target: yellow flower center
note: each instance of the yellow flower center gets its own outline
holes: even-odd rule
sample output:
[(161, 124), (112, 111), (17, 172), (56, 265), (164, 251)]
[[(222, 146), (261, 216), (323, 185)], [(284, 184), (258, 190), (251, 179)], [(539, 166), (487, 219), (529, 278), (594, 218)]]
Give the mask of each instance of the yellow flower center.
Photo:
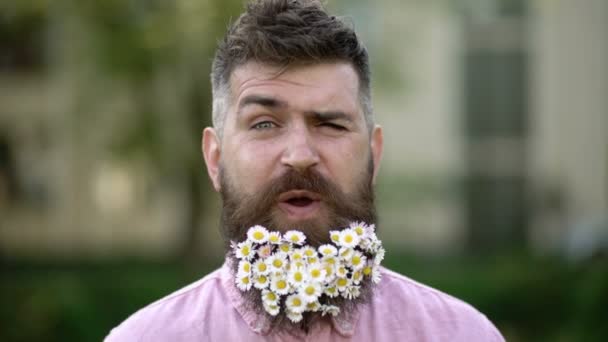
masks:
[(255, 240), (260, 240), (264, 238), (264, 236), (263, 232), (259, 231), (255, 231), (257, 232), (254, 232), (253, 236)]
[(331, 288), (327, 288), (326, 291), (333, 294), (334, 293), (336, 292), (336, 288), (334, 287), (329, 287)]
[(295, 243), (299, 242), (299, 238), (298, 236), (294, 234), (295, 235), (292, 235), (291, 240), (294, 244)]
[(279, 241), (279, 239), (277, 235), (271, 235), (269, 238), (270, 241), (275, 243)]
[(295, 298), (292, 300), (292, 304), (294, 307), (298, 307), (302, 305), (302, 303), (300, 299), (299, 298)]
[(345, 242), (347, 243), (351, 243), (353, 240), (353, 236), (351, 235), (346, 235), (345, 238)]
[(327, 258), (325, 261), (326, 263), (334, 265), (332, 264), (335, 264), (335, 259), (333, 258)]
[(299, 253), (295, 253), (292, 255), (292, 259), (294, 260), (298, 260), (302, 259), (302, 255)]
[(339, 241), (339, 236), (338, 234), (334, 234), (332, 235), (331, 236), (331, 240), (336, 242)]
[(355, 229), (356, 233), (359, 235), (363, 235), (363, 228), (361, 226), (357, 226)]
[(267, 267), (265, 263), (260, 263), (258, 266), (258, 270), (262, 272), (266, 271)]
[(353, 280), (358, 280), (356, 281), (360, 280), (361, 276), (361, 272), (360, 271), (356, 271), (355, 273), (354, 271), (352, 278), (353, 276)]
[(347, 279), (343, 278), (339, 278), (337, 282), (338, 286), (346, 286), (347, 284)]
[(313, 264), (317, 262), (319, 260), (315, 257), (312, 257), (308, 259), (308, 262), (311, 264)]
[(313, 251), (309, 249), (308, 248), (305, 252), (305, 255), (309, 257), (313, 256)]
[(289, 246), (288, 244), (284, 244), (280, 246), (280, 249), (284, 252), (288, 252), (289, 250)]
[(318, 269), (315, 269), (311, 270), (311, 276), (314, 278), (318, 278), (321, 274), (320, 270)]
[(250, 265), (249, 263), (245, 263), (243, 266), (243, 270), (246, 272), (249, 272), (250, 270)]
[(315, 292), (315, 290), (313, 286), (308, 286), (305, 290), (306, 294), (309, 295), (313, 295)]
[(277, 268), (279, 268), (283, 266), (283, 264), (282, 260), (278, 259), (275, 259), (273, 262), (273, 266)]
[(267, 295), (267, 299), (271, 301), (277, 300), (276, 299), (276, 295), (272, 292), (268, 292)]
[(333, 251), (329, 248), (325, 248), (327, 249), (324, 249), (323, 253), (327, 255), (331, 253)]
[(242, 278), (242, 283), (244, 284), (248, 284), (249, 282), (249, 277), (246, 276)]
[(259, 276), (258, 281), (260, 282), (258, 283), (265, 284), (267, 281), (267, 277), (263, 276)]
[(360, 256), (356, 255), (354, 257), (353, 255), (352, 261), (353, 265), (359, 265), (361, 260)]
[(277, 282), (277, 288), (280, 289), (285, 289), (287, 285), (285, 281), (283, 280), (281, 280)]
[(249, 247), (248, 246), (244, 246), (242, 249), (242, 254), (246, 256), (249, 255), (250, 251)]
[(367, 276), (369, 276), (372, 272), (372, 268), (369, 266), (368, 266), (363, 269), (363, 274)]
[(294, 275), (294, 279), (298, 282), (301, 282), (303, 277), (301, 273), (300, 272), (296, 272)]

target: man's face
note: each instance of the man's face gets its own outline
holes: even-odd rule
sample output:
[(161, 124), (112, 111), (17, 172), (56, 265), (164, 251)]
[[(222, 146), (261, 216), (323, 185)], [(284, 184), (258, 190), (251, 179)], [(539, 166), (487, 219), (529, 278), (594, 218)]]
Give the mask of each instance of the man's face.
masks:
[[(352, 66), (346, 63), (328, 63), (290, 67), (285, 70), (262, 64), (251, 62), (236, 68), (231, 77), (231, 100), (225, 119), (221, 142), (214, 129), (208, 128), (204, 131), (203, 148), (209, 173), (216, 190), (223, 194), (224, 208), (237, 213), (229, 217), (223, 216), (224, 221), (237, 218), (235, 224), (247, 225), (266, 224), (277, 230), (301, 229), (308, 233), (324, 233), (345, 219), (366, 218), (365, 207), (374, 206), (371, 185), (377, 171), (382, 149), (382, 135), (380, 127), (375, 127), (371, 133), (366, 125), (358, 94), (358, 77)], [(267, 222), (239, 222), (247, 219)]]

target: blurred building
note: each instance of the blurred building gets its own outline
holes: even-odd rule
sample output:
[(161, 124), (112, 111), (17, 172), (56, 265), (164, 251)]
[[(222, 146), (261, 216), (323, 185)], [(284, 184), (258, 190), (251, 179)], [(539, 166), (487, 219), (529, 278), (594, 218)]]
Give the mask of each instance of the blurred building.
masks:
[[(330, 2), (336, 13), (349, 13), (371, 52), (374, 76), (374, 100), (377, 119), (384, 127), (386, 143), (378, 190), (382, 237), (415, 253), (436, 254), (460, 253), (480, 245), (489, 249), (523, 245), (536, 251), (581, 256), (599, 246), (608, 229), (608, 60), (608, 2), (600, 0), (478, 1), (407, 1), (388, 0), (379, 2), (345, 1)], [(167, 63), (156, 64), (140, 83), (109, 73), (99, 65), (93, 37), (100, 37), (88, 21), (54, 5), (25, 7), (15, 4), (0, 7), (0, 254), (13, 257), (109, 257), (131, 255), (161, 258), (172, 255), (182, 246), (184, 219), (190, 206), (181, 166), (190, 156), (179, 151), (191, 149), (189, 121), (180, 114), (188, 111), (188, 73)], [(208, 193), (198, 243), (206, 253), (220, 255), (217, 196)], [(153, 135), (152, 148), (124, 156), (115, 145), (137, 125), (140, 112), (151, 113), (152, 123), (142, 136)], [(199, 14), (215, 18), (212, 6), (203, 1), (193, 12), (192, 2), (179, 0), (175, 14), (182, 32), (206, 32), (207, 27), (192, 28)], [(142, 21), (145, 47), (167, 44), (155, 24), (164, 20), (159, 11), (130, 6)], [(197, 41), (191, 37), (175, 44), (178, 65), (192, 62), (183, 49)], [(207, 180), (201, 162), (200, 178)]]

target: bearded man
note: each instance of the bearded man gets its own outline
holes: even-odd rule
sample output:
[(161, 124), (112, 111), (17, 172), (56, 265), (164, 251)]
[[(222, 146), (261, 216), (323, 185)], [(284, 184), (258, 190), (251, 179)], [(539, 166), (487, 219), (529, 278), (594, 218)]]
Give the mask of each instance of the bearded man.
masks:
[[(373, 191), (383, 149), (382, 128), (374, 123), (371, 103), (368, 53), (353, 30), (338, 18), (329, 15), (317, 0), (268, 0), (250, 2), (245, 13), (230, 27), (215, 56), (211, 78), (213, 90), (213, 128), (204, 129), (202, 147), (211, 182), (222, 198), (221, 228), (227, 250), (225, 266), (200, 280), (140, 310), (112, 331), (106, 341), (261, 341), (265, 340), (370, 341), (503, 341), (502, 336), (488, 319), (466, 303), (378, 266), (384, 254), (373, 230), (376, 219)], [(326, 263), (314, 273), (324, 279), (315, 283), (313, 273), (305, 273), (319, 264), (322, 256), (324, 261), (345, 262), (341, 271)], [(306, 278), (311, 292), (306, 293), (295, 283)]]

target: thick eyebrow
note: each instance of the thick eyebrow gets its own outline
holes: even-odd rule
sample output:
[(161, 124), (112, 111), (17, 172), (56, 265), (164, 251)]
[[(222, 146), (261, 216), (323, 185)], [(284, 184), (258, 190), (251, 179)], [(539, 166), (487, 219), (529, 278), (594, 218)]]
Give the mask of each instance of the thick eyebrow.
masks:
[(345, 120), (352, 123), (352, 119), (349, 115), (342, 111), (311, 111), (306, 113), (307, 115), (311, 115), (315, 120), (323, 122), (328, 121), (340, 119)]
[(238, 108), (238, 114), (246, 107), (252, 105), (258, 105), (275, 109), (278, 108), (282, 108), (287, 107), (287, 103), (278, 99), (266, 96), (258, 95), (248, 95), (242, 99), (239, 103)]

